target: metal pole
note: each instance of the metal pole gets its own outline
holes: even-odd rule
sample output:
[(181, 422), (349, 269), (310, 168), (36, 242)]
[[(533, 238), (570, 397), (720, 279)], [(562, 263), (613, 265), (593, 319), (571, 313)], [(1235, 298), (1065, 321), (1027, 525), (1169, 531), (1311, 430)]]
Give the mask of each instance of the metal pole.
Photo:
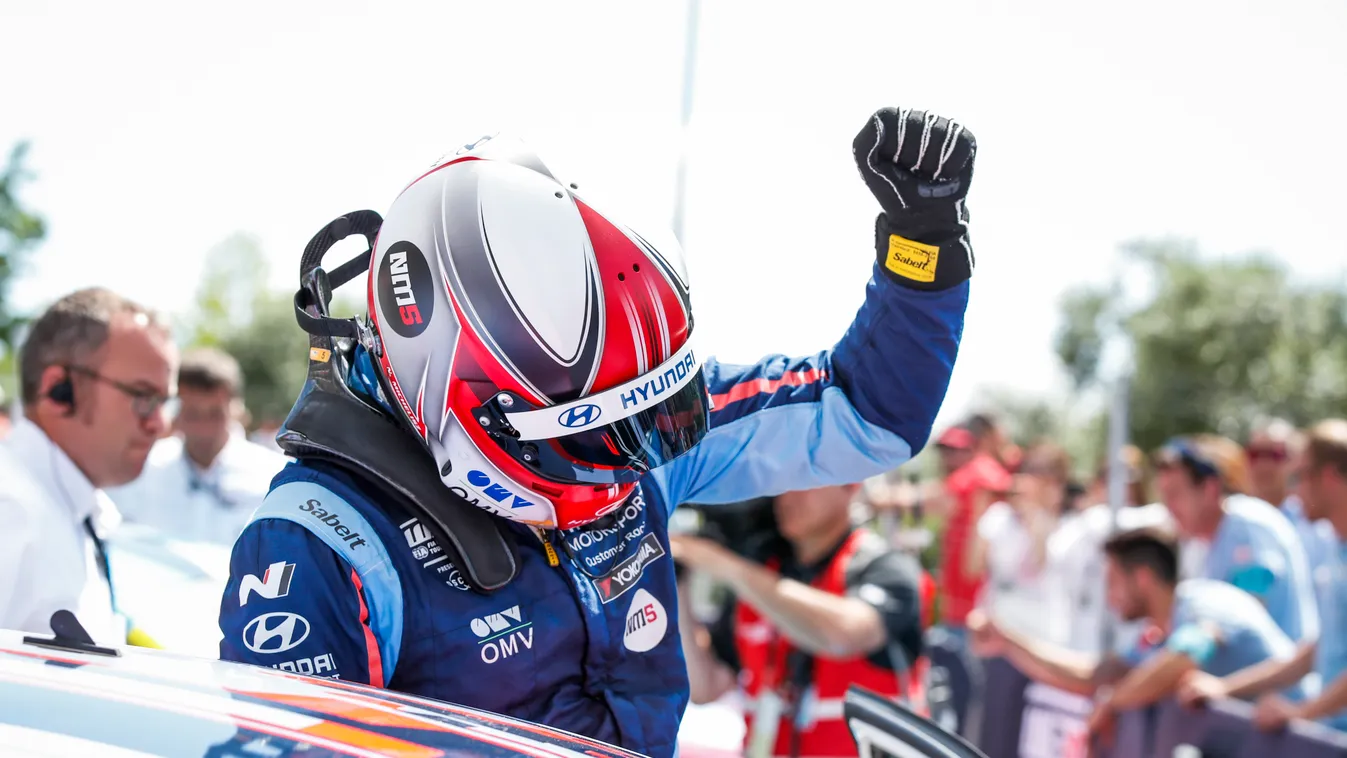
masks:
[[(1129, 410), (1130, 372), (1126, 367), (1117, 376), (1111, 402), (1107, 449), (1109, 465), (1108, 476), (1108, 495), (1110, 511), (1110, 535), (1119, 532), (1119, 514), (1125, 506), (1128, 471), (1121, 452), (1129, 439)], [(1116, 632), (1116, 620), (1113, 614), (1108, 613), (1102, 630), (1101, 651), (1106, 652), (1112, 649)], [(1099, 576), (1101, 598), (1106, 590), (1103, 586), (1104, 578)]]
[(675, 192), (672, 230), (680, 245), (685, 246), (684, 234), (689, 128), (694, 100), (695, 80), (699, 31), (700, 0), (688, 0), (687, 9), (687, 23), (685, 35), (685, 51), (681, 115), (680, 151), (675, 180)]

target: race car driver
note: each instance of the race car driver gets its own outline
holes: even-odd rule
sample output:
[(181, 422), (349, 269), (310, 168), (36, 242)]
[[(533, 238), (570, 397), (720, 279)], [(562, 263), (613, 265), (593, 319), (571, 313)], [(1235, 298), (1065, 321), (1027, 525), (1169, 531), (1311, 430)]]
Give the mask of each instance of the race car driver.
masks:
[(351, 272), (314, 270), (331, 241), (372, 225), (370, 210), (342, 216), (320, 232), (306, 251), (296, 317), (311, 335), (310, 378), (277, 440), (294, 457), (235, 544), (220, 613), (221, 658), (384, 687), (535, 721), (654, 756), (671, 756), (690, 691), (678, 631), (675, 573), (666, 530), (671, 509), (683, 502), (718, 503), (861, 480), (900, 465), (923, 447), (944, 397), (961, 339), (973, 262), (965, 205), (976, 153), (974, 135), (955, 121), (916, 110), (887, 108), (874, 112), (852, 141), (857, 169), (882, 208), (876, 223), (876, 264), (855, 320), (833, 348), (805, 357), (769, 356), (752, 365), (725, 365), (696, 352), (686, 272), (677, 246), (608, 216), (518, 141), (497, 137), (466, 145), (405, 188), (370, 238), (368, 318), (343, 320), (325, 317), (322, 302)]

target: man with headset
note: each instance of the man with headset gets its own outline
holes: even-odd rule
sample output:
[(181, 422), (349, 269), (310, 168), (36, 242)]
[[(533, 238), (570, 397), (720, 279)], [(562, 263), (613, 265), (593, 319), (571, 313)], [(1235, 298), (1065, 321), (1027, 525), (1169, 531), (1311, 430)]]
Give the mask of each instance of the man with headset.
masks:
[(97, 643), (123, 645), (127, 640), (127, 622), (117, 613), (102, 539), (121, 517), (102, 488), (127, 483), (139, 475), (153, 443), (167, 431), (166, 402), (175, 395), (177, 352), (166, 325), (150, 310), (102, 287), (72, 292), (49, 307), (33, 324), (19, 355), (22, 412), (9, 436), (0, 445), (0, 595), (0, 627), (47, 634), (54, 611), (70, 610)]

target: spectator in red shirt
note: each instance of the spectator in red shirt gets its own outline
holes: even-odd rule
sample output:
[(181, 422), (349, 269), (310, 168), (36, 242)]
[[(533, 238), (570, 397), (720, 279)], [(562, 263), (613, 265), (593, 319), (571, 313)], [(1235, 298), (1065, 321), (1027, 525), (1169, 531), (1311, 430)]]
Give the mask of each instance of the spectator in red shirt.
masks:
[(1010, 489), (1011, 477), (1005, 467), (989, 454), (978, 450), (980, 441), (964, 426), (956, 426), (945, 431), (936, 442), (946, 476), (944, 486), (950, 503), (942, 539), (940, 579), (942, 625), (962, 632), (969, 612), (975, 607), (985, 576), (974, 548), (977, 535), (975, 526), (987, 507), (1002, 497)]
[(1008, 471), (1013, 471), (1020, 465), (1024, 452), (1020, 447), (1013, 442), (996, 416), (985, 412), (971, 415), (961, 426), (972, 434), (975, 441), (973, 451), (978, 454), (984, 454), (992, 458)]

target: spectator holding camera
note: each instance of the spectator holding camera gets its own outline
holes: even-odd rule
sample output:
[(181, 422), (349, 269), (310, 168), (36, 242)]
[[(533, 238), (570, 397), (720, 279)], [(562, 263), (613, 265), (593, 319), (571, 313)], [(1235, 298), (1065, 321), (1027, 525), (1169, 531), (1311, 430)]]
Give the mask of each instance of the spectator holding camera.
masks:
[[(1321, 422), (1310, 429), (1305, 443), (1292, 459), (1296, 492), (1308, 519), (1330, 523), (1337, 539), (1322, 568), (1326, 580), (1320, 583), (1321, 632), (1317, 640), (1302, 642), (1294, 659), (1250, 667), (1223, 677), (1190, 675), (1181, 690), (1179, 699), (1190, 706), (1225, 697), (1249, 698), (1262, 695), (1255, 710), (1255, 723), (1267, 730), (1281, 729), (1292, 718), (1319, 720), (1337, 729), (1347, 730), (1347, 560), (1343, 546), (1347, 536), (1347, 420), (1335, 419)], [(1316, 672), (1322, 689), (1318, 696), (1299, 701), (1284, 694), (1284, 689), (1312, 674)]]
[[(711, 628), (701, 627), (685, 604), (679, 612), (681, 634), (694, 704), (712, 702), (741, 684), (748, 700), (746, 750), (749, 755), (839, 756), (856, 754), (856, 746), (843, 719), (842, 704), (846, 689), (854, 683), (888, 696), (906, 698), (918, 708), (923, 707), (919, 667), (924, 623), (919, 587), (920, 569), (914, 558), (889, 548), (877, 534), (853, 525), (849, 508), (860, 484), (783, 493), (772, 501), (776, 525), (788, 548), (760, 565), (706, 538), (670, 535), (674, 559), (689, 570), (705, 572), (729, 587), (733, 595), (730, 607)], [(686, 603), (686, 592), (680, 592), (680, 603)]]

